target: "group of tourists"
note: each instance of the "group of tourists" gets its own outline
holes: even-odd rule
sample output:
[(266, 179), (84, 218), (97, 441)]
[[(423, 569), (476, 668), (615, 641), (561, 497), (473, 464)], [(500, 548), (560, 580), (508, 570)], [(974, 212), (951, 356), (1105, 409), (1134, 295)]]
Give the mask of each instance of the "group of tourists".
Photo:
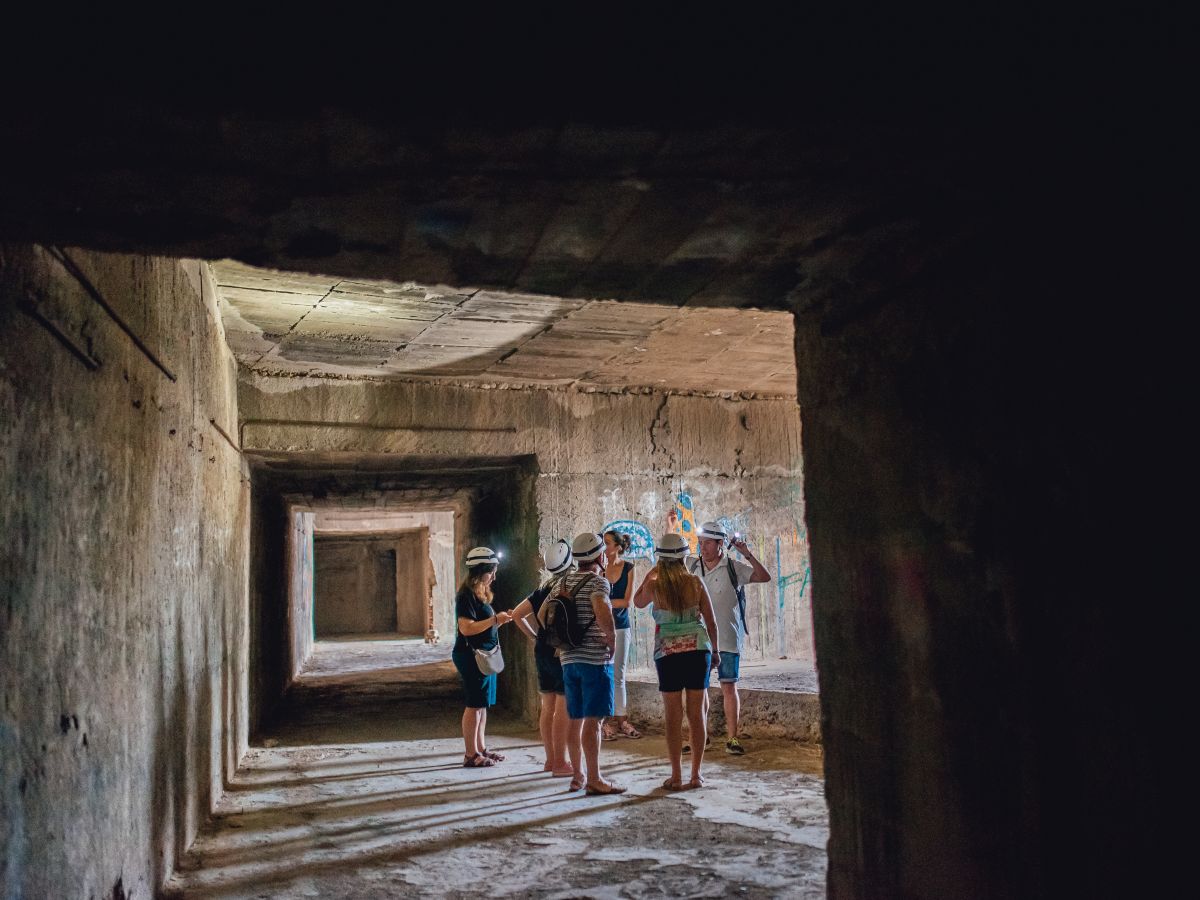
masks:
[[(500, 627), (512, 622), (533, 641), (541, 706), (538, 725), (545, 750), (544, 772), (570, 779), (569, 791), (585, 790), (588, 795), (620, 794), (626, 789), (605, 779), (600, 768), (600, 745), (619, 736), (641, 737), (629, 719), (625, 675), (630, 643), (630, 606), (651, 610), (654, 623), (654, 660), (663, 699), (670, 775), (662, 785), (670, 791), (701, 787), (707, 732), (708, 689), (711, 671), (716, 668), (722, 691), (727, 730), (726, 751), (732, 754), (744, 753), (740, 737), (739, 663), (746, 635), (745, 584), (768, 582), (771, 577), (739, 534), (731, 535), (718, 522), (706, 522), (699, 531), (699, 556), (689, 556), (687, 540), (675, 532), (664, 533), (656, 545), (657, 561), (634, 590), (635, 566), (623, 557), (630, 547), (630, 536), (615, 532), (579, 534), (570, 545), (560, 540), (543, 552), (546, 580), (510, 611), (494, 611), (492, 587), (500, 560), (490, 548), (478, 547), (466, 554), (467, 573), (456, 598), (457, 633), (452, 658), (463, 680), (466, 705), (463, 716), (464, 768), (487, 768), (503, 761), (505, 756), (488, 749), (486, 739), (487, 709), (495, 703)], [(683, 755), (690, 754), (690, 776), (683, 778)], [(690, 740), (683, 742), (683, 721), (686, 716)], [(737, 549), (745, 561), (732, 559), (728, 549)]]

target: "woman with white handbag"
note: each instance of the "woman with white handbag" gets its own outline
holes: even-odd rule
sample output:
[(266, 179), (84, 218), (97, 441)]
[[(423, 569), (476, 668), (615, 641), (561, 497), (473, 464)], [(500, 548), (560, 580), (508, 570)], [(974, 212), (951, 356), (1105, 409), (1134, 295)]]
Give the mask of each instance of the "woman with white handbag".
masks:
[(465, 561), (468, 574), (460, 586), (456, 599), (457, 630), (452, 659), (462, 678), (465, 697), (465, 707), (462, 724), (465, 752), (463, 766), (469, 768), (491, 767), (505, 758), (501, 755), (487, 750), (485, 736), (487, 709), (496, 702), (496, 676), (504, 667), (498, 639), (498, 627), (512, 620), (509, 612), (495, 612), (491, 604), (493, 598), (492, 587), (500, 558), (488, 547), (476, 547), (468, 552)]

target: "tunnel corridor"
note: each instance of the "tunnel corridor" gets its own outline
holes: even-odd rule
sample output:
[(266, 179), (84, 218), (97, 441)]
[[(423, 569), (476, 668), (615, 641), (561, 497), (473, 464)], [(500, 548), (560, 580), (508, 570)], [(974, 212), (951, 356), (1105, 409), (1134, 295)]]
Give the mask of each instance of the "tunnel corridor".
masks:
[[(1169, 379), (1155, 292), (1121, 269), (1135, 216), (1099, 153), (1113, 143), (1078, 139), (1061, 111), (915, 115), (905, 102), (815, 109), (791, 96), (763, 117), (723, 114), (471, 116), (466, 110), (419, 122), (396, 115), (395, 98), (280, 102), (248, 92), (225, 104), (107, 98), (72, 111), (17, 104), (0, 153), (0, 895), (7, 897), (727, 896), (865, 898), (1158, 896), (1165, 823), (1168, 662), (1158, 637), (1179, 592), (1157, 562), (1179, 470), (1163, 455)], [(630, 534), (629, 562), (643, 575), (667, 531), (689, 541), (707, 520), (745, 537), (771, 577), (747, 588), (744, 757), (725, 754), (715, 733), (704, 789), (666, 793), (651, 619), (630, 617), (630, 715), (646, 736), (604, 743), (601, 757), (630, 792), (618, 798), (570, 795), (540, 765), (534, 659), (519, 634), (501, 631), (506, 667), (490, 726), (505, 762), (483, 771), (462, 768), (461, 683), (445, 656), (468, 548), (503, 548), (496, 608), (512, 608), (539, 580), (539, 551), (584, 529)], [(402, 588), (406, 534), (427, 542), (424, 609)], [(335, 595), (362, 590), (375, 605), (322, 609), (332, 572)], [(330, 539), (346, 545), (317, 578), (315, 545)], [(723, 721), (714, 687), (710, 731)]]

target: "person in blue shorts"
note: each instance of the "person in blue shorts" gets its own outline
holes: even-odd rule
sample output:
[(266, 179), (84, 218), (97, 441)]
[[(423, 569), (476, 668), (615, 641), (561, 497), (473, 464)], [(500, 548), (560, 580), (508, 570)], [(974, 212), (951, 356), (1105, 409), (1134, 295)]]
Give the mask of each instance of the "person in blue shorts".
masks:
[(562, 666), (555, 649), (547, 642), (545, 630), (536, 618), (549, 594), (558, 587), (562, 579), (573, 570), (571, 547), (564, 541), (558, 541), (545, 552), (544, 561), (549, 579), (518, 604), (512, 611), (514, 621), (520, 630), (534, 641), (534, 654), (540, 699), (539, 729), (546, 755), (543, 771), (564, 777), (574, 774), (574, 770), (567, 760), (567, 738), (570, 725), (567, 713)]
[[(725, 528), (716, 521), (704, 522), (698, 533), (700, 556), (687, 561), (686, 570), (704, 580), (716, 616), (720, 656), (719, 680), (721, 685), (727, 729), (726, 752), (739, 756), (745, 752), (740, 739), (740, 697), (736, 686), (740, 676), (740, 660), (747, 633), (747, 622), (744, 587), (749, 584), (770, 582), (771, 576), (739, 534), (729, 535)], [(735, 560), (726, 553), (727, 546), (737, 549), (746, 561)], [(693, 744), (699, 739), (693, 734)]]
[(597, 533), (580, 533), (572, 542), (572, 555), (579, 570), (564, 578), (559, 593), (564, 593), (575, 606), (577, 620), (586, 625), (578, 645), (570, 650), (559, 649), (570, 727), (568, 749), (574, 769), (570, 790), (585, 787), (588, 795), (620, 794), (627, 790), (605, 780), (600, 772), (599, 757), (602, 724), (614, 711), (614, 686), (612, 661), (615, 642), (615, 629), (610, 600), (610, 585), (603, 575), (603, 538)]
[(496, 703), (496, 674), (483, 674), (476, 660), (474, 649), (489, 650), (498, 645), (498, 627), (512, 620), (509, 612), (495, 612), (491, 604), (493, 597), (491, 588), (500, 560), (489, 547), (476, 547), (468, 552), (466, 559), (467, 574), (456, 595), (456, 638), (452, 654), (452, 659), (462, 679), (465, 701), (462, 727), (465, 749), (463, 766), (469, 768), (491, 767), (504, 759), (503, 755), (489, 751), (486, 746), (486, 729), (487, 709)]
[(668, 533), (660, 538), (656, 547), (657, 563), (644, 578), (634, 595), (634, 604), (639, 610), (653, 604), (654, 636), (654, 656), (665, 712), (667, 744), (671, 773), (662, 786), (669, 790), (701, 787), (704, 783), (701, 771), (705, 747), (700, 742), (691, 756), (691, 775), (686, 785), (682, 779), (682, 722), (685, 704), (691, 735), (706, 734), (707, 694), (710, 668), (719, 661), (717, 629), (713, 607), (702, 579), (687, 572), (683, 561), (688, 549), (687, 541), (680, 534)]

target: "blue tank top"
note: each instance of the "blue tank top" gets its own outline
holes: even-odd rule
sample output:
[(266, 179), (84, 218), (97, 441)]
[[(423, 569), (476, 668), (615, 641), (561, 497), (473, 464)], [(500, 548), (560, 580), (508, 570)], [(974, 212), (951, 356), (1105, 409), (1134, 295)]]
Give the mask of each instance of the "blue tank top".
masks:
[[(614, 600), (621, 599), (627, 599), (629, 588), (629, 573), (633, 567), (632, 563), (624, 562), (622, 573), (612, 585), (610, 599)], [(618, 630), (630, 628), (629, 611), (627, 607), (619, 609), (613, 608), (614, 627)]]

